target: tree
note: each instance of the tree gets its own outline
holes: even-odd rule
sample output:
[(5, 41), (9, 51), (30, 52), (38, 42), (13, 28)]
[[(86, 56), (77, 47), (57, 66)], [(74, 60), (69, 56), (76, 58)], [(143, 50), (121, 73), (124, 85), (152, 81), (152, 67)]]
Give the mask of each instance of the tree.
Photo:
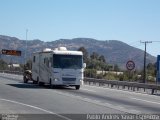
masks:
[(100, 61), (106, 63), (106, 62), (105, 58), (102, 54), (99, 58)]
[(150, 63), (147, 65), (147, 71), (148, 75), (155, 76), (156, 74), (156, 64)]
[(91, 60), (92, 59), (98, 60), (99, 56), (98, 53), (94, 52), (90, 55)]
[[(82, 51), (83, 53), (83, 58), (85, 63), (86, 61), (87, 65), (87, 66), (85, 70), (85, 76), (88, 77), (104, 78), (109, 75), (108, 79), (118, 79), (117, 76), (118, 75), (110, 74), (105, 75), (104, 73), (105, 73), (104, 71), (114, 70), (115, 69), (116, 71), (120, 70), (119, 69), (118, 65), (115, 65), (115, 68), (112, 66), (114, 65), (108, 65), (106, 62), (104, 55), (99, 55), (98, 53), (94, 52), (91, 54), (89, 56), (87, 51), (84, 47), (80, 47), (78, 50), (78, 51)], [(97, 74), (97, 71), (101, 71), (102, 72), (101, 74)]]
[(114, 71), (119, 71), (120, 69), (118, 65), (116, 63), (114, 66)]
[(77, 50), (80, 51), (84, 52), (83, 53), (83, 59), (86, 64), (88, 60), (88, 54), (87, 50), (83, 47), (81, 47)]
[(32, 60), (28, 60), (26, 64), (24, 66), (24, 70), (31, 70), (32, 68)]
[(8, 65), (4, 60), (0, 59), (0, 69), (2, 70), (6, 70), (8, 67)]

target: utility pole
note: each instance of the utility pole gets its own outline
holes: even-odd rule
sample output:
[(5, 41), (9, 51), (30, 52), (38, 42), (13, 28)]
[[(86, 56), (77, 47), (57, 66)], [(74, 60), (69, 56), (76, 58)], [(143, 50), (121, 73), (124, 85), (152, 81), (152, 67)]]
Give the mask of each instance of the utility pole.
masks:
[(152, 43), (152, 41), (143, 41), (145, 42), (140, 41), (140, 42), (145, 44), (144, 59), (144, 64), (143, 73), (144, 71), (143, 76), (143, 83), (147, 82), (146, 81), (146, 46), (148, 43)]
[(26, 29), (26, 42), (25, 53), (24, 64), (28, 63), (27, 62), (27, 39), (28, 35), (27, 37), (28, 33), (28, 29)]

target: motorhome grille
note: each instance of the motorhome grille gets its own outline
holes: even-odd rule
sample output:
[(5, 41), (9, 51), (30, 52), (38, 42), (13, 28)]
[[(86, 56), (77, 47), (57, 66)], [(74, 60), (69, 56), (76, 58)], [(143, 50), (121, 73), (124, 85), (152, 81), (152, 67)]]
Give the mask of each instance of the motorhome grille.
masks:
[(62, 78), (63, 81), (76, 81), (76, 78)]

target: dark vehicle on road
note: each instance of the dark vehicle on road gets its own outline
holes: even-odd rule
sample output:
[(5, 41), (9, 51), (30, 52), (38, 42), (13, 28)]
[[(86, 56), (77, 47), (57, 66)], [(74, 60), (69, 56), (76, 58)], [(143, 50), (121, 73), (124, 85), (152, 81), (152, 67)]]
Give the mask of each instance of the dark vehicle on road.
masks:
[(23, 79), (24, 83), (27, 83), (29, 80), (32, 81), (32, 74), (31, 70), (25, 70), (23, 74)]

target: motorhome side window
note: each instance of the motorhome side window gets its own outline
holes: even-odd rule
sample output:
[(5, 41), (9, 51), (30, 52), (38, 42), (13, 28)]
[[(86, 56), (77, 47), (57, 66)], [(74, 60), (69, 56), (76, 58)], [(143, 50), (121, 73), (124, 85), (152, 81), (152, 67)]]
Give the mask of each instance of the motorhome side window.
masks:
[(36, 60), (36, 56), (33, 56), (33, 62), (37, 61)]

